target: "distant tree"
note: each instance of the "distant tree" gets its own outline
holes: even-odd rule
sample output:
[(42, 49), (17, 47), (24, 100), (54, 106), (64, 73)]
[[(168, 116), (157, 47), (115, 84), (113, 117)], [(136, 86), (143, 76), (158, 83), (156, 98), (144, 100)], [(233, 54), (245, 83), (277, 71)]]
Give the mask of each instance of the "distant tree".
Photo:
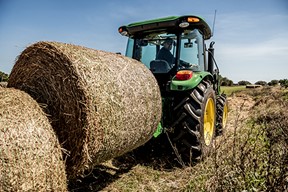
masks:
[(278, 84), (280, 82), (277, 80), (272, 80), (267, 84), (270, 86), (274, 86)]
[(267, 82), (265, 81), (258, 81), (254, 84), (259, 85), (266, 86), (267, 84)]
[(288, 88), (288, 79), (282, 79), (280, 80), (279, 81), (279, 82), (281, 86), (281, 87)]
[(8, 81), (8, 74), (4, 73), (5, 72), (0, 71), (0, 82), (3, 81)]
[(232, 86), (233, 85), (233, 81), (231, 80), (226, 77), (224, 77), (220, 76), (220, 85), (223, 86)]
[(225, 77), (220, 80), (221, 84), (220, 82), (221, 86), (228, 86), (228, 82), (227, 84), (228, 80), (226, 77)]
[(228, 80), (227, 82), (227, 86), (233, 86), (233, 84), (234, 84), (232, 80)]
[(243, 81), (239, 81), (238, 84), (239, 85), (248, 85), (252, 84), (248, 81), (242, 80)]

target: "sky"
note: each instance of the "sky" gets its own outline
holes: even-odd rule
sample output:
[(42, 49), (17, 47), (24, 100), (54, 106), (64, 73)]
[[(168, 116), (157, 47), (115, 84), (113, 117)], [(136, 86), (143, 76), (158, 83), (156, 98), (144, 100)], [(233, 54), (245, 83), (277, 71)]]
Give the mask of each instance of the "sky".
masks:
[(220, 69), (220, 74), (236, 83), (243, 80), (252, 82), (277, 80), (288, 78), (288, 0), (173, 0), (74, 0), (0, 0), (0, 70), (8, 74), (10, 73), (17, 58), (26, 47), (39, 41), (55, 41), (74, 44), (105, 51), (125, 53), (127, 39), (118, 33), (118, 27), (129, 23), (168, 16), (197, 15), (203, 17), (212, 29), (213, 27), (214, 14), (217, 9), (213, 36), (207, 43), (215, 40), (215, 58)]

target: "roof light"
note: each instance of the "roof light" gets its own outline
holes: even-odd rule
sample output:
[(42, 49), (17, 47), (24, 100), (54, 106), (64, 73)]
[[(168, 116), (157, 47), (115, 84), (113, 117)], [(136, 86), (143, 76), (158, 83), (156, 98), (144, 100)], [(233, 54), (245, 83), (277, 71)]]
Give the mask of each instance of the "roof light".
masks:
[(188, 80), (192, 78), (193, 72), (189, 70), (180, 70), (182, 71), (178, 71), (176, 74), (176, 79), (179, 80)]
[(118, 31), (121, 35), (126, 36), (128, 35), (128, 32), (121, 27), (118, 29)]
[(200, 19), (195, 17), (189, 17), (188, 16), (187, 21), (191, 23), (198, 22), (200, 21)]
[(189, 23), (187, 22), (183, 22), (179, 24), (179, 27), (184, 28), (188, 27), (189, 25)]

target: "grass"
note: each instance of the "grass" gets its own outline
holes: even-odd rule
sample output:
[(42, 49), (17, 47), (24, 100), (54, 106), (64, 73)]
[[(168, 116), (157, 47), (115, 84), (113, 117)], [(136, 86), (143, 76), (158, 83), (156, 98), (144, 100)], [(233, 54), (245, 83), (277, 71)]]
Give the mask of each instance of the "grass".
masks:
[(246, 88), (246, 86), (221, 86), (221, 92), (227, 94), (225, 95), (229, 96), (233, 93), (245, 90)]
[[(240, 120), (236, 118), (235, 121), (234, 131), (226, 134), (216, 146), (214, 153), (201, 164), (205, 164), (208, 169), (199, 168), (199, 165), (194, 167), (195, 178), (191, 178), (189, 183), (183, 191), (287, 191), (288, 183), (288, 170), (287, 166), (288, 162), (288, 144), (287, 140), (288, 134), (288, 117), (287, 112), (288, 104), (285, 100), (282, 92), (275, 92), (270, 89), (264, 90), (255, 90), (244, 93), (252, 95), (255, 100), (255, 104), (250, 112), (251, 118), (247, 119), (242, 126)], [(203, 173), (208, 174), (207, 178), (199, 180), (199, 176), (203, 175)]]

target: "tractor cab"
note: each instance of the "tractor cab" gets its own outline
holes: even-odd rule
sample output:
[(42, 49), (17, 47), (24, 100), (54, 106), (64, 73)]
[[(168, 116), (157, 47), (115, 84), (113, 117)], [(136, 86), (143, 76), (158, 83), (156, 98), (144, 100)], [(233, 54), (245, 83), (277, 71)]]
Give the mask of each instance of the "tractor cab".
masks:
[(129, 36), (125, 55), (140, 61), (150, 69), (156, 78), (161, 90), (170, 90), (171, 83), (170, 80), (175, 76), (176, 80), (188, 80), (192, 73), (195, 73), (203, 71), (208, 71), (207, 58), (205, 55), (205, 45), (204, 40), (211, 38), (211, 30), (204, 20), (199, 17), (193, 16), (182, 16), (180, 17), (169, 17), (141, 22), (133, 23), (129, 25), (120, 27), (118, 31), (121, 35)]
[[(184, 32), (179, 35), (175, 34), (163, 33), (155, 34), (152, 36), (139, 39), (135, 39), (129, 38), (126, 51), (126, 56), (131, 57), (140, 61), (144, 64), (154, 73), (166, 73), (174, 67), (177, 70), (188, 68), (189, 69), (199, 71), (203, 71), (205, 67), (204, 64), (204, 59), (203, 55), (204, 53), (203, 38), (201, 34), (198, 29), (188, 31)], [(160, 59), (156, 57), (159, 56), (160, 49), (165, 49), (173, 55), (174, 59), (167, 61), (165, 59), (161, 58), (165, 62), (154, 61)], [(171, 47), (165, 48), (164, 44), (167, 39), (172, 40)], [(159, 68), (154, 65), (159, 63)], [(202, 57), (198, 57), (200, 53)]]

